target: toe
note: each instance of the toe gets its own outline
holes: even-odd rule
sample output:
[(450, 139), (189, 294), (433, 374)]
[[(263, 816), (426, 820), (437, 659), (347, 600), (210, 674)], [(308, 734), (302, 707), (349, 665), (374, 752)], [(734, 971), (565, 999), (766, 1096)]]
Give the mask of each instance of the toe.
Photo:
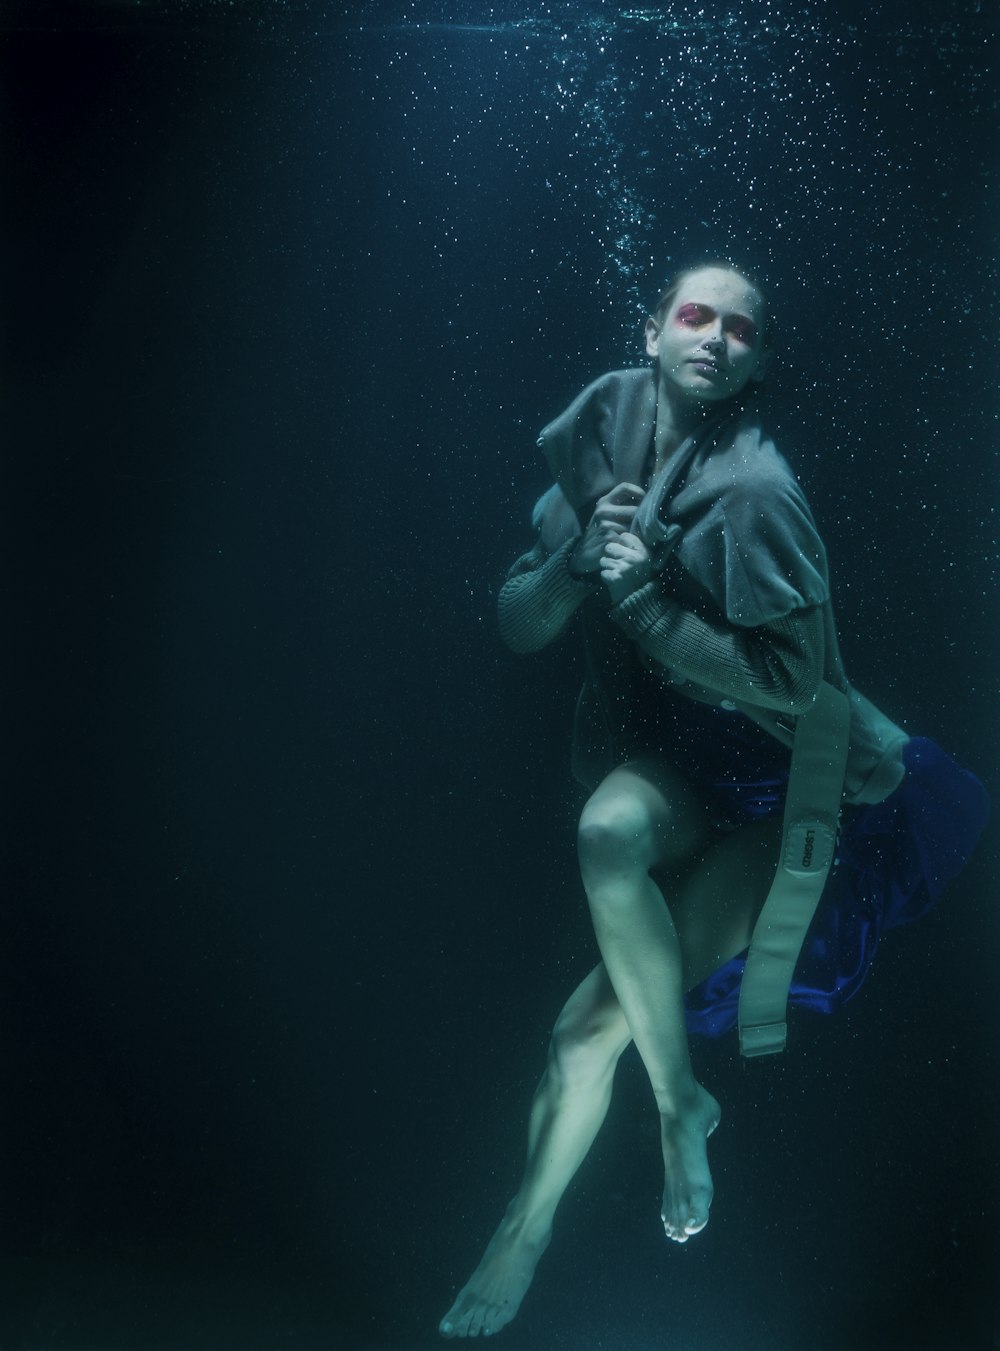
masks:
[(490, 1309), (484, 1318), (482, 1330), (484, 1336), (491, 1336), (501, 1330), (510, 1320), (507, 1312), (508, 1304), (506, 1303)]
[(451, 1339), (470, 1336), (469, 1327), (472, 1315), (470, 1311), (457, 1307), (450, 1311), (440, 1326), (440, 1330), (444, 1336)]

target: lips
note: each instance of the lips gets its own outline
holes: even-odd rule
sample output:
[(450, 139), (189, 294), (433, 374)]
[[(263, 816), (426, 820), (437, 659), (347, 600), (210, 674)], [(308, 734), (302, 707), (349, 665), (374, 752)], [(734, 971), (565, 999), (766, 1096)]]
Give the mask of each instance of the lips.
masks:
[(694, 358), (689, 360), (688, 364), (692, 365), (702, 373), (709, 373), (716, 374), (719, 370), (718, 364), (710, 359), (704, 358)]

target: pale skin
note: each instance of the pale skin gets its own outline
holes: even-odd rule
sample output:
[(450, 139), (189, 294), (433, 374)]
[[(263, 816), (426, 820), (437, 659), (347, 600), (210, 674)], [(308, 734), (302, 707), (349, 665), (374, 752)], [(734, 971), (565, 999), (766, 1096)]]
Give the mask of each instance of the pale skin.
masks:
[[(713, 1194), (706, 1142), (722, 1116), (719, 1104), (692, 1072), (684, 1019), (683, 994), (745, 948), (774, 870), (780, 821), (765, 820), (722, 835), (713, 832), (706, 804), (677, 767), (651, 755), (627, 761), (609, 773), (585, 805), (579, 825), (579, 861), (601, 960), (571, 996), (555, 1025), (546, 1068), (531, 1106), (525, 1175), (479, 1265), (440, 1324), (446, 1337), (491, 1335), (514, 1318), (549, 1241), (555, 1209), (602, 1125), (610, 1102), (614, 1069), (624, 1049), (634, 1041), (649, 1080), (659, 1115), (664, 1174), (661, 1216), (667, 1238), (683, 1244), (706, 1226)], [(687, 274), (666, 313), (646, 324), (646, 344), (659, 369), (654, 473), (709, 408), (764, 375), (764, 301), (748, 281), (726, 268), (706, 268)], [(621, 483), (599, 501), (569, 563), (579, 573), (599, 571), (612, 605), (648, 582), (660, 561), (629, 528), (644, 493), (643, 485)]]

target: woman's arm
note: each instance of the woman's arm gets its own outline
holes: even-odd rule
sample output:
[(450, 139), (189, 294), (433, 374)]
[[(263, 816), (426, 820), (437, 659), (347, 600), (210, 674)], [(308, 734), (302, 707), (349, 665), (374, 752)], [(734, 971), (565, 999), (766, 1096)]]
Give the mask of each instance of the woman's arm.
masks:
[(514, 564), (500, 593), (498, 604), (501, 636), (515, 652), (524, 653), (538, 650), (558, 637), (583, 601), (601, 589), (600, 567), (602, 556), (609, 543), (620, 537), (630, 526), (644, 491), (638, 485), (623, 483), (616, 486), (598, 500), (586, 530), (570, 539), (550, 554), (540, 541)]
[(538, 650), (555, 640), (563, 631), (584, 600), (599, 590), (600, 582), (596, 574), (577, 577), (569, 571), (568, 560), (579, 540), (571, 539), (550, 555), (540, 542), (514, 563), (498, 597), (498, 614), (501, 637), (515, 652), (526, 653)]
[(682, 607), (651, 580), (612, 607), (611, 615), (627, 635), (655, 660), (683, 679), (694, 681), (728, 697), (765, 707), (797, 714), (811, 706), (824, 673), (824, 619), (820, 605), (799, 609), (759, 627), (743, 628), (720, 621), (711, 622)]

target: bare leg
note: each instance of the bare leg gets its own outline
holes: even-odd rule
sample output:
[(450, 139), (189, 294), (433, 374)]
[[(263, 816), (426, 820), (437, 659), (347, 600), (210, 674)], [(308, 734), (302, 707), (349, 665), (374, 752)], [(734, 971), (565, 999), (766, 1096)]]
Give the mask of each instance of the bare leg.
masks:
[(778, 862), (782, 818), (778, 816), (748, 824), (715, 839), (694, 866), (663, 882), (670, 897), (670, 910), (681, 944), (685, 991), (690, 990), (747, 947)]
[(567, 1003), (554, 1029), (547, 1066), (534, 1098), (530, 1116), (527, 1160), (523, 1181), (486, 1250), (483, 1259), (441, 1323), (440, 1330), (447, 1337), (487, 1335), (497, 1331), (514, 1317), (533, 1277), (537, 1262), (548, 1245), (554, 1212), (569, 1183), (585, 1157), (605, 1117), (610, 1100), (615, 1065), (631, 1036), (602, 966), (588, 976)]
[[(532, 1104), (524, 1179), (478, 1266), (440, 1325), (443, 1335), (451, 1337), (495, 1333), (514, 1317), (548, 1241), (555, 1209), (603, 1123), (609, 1104), (615, 1065), (632, 1036), (602, 964), (589, 975), (567, 1003), (554, 1029), (548, 1064)], [(684, 989), (690, 989), (746, 947), (774, 867), (780, 822), (762, 822), (713, 841), (693, 865), (681, 849), (664, 861), (671, 871), (669, 888), (683, 960)], [(700, 824), (693, 831), (701, 839)]]
[(709, 830), (702, 803), (681, 775), (663, 762), (634, 762), (616, 769), (604, 780), (584, 808), (579, 835), (581, 869), (599, 947), (610, 979), (651, 1082), (660, 1115), (665, 1178), (662, 1217), (667, 1236), (682, 1243), (707, 1225), (713, 1190), (705, 1143), (722, 1115), (717, 1101), (695, 1080), (691, 1068), (683, 1009), (684, 976), (682, 948), (674, 922), (650, 870), (661, 865), (677, 867), (702, 852), (709, 843)]

